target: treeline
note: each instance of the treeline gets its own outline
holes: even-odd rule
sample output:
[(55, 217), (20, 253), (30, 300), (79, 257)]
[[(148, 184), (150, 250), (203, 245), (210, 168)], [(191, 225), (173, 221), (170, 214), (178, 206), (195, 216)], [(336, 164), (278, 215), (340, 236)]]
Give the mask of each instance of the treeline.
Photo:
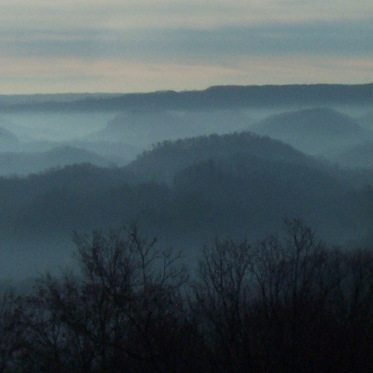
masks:
[(143, 239), (137, 229), (75, 236), (76, 254), (80, 267), (79, 273), (67, 272), (61, 277), (45, 276), (38, 281), (31, 292), (20, 296), (7, 292), (3, 297), (0, 309), (0, 372), (297, 372), (373, 372), (373, 254), (371, 250), (344, 251), (327, 247), (315, 237), (314, 232), (298, 219), (286, 220), (286, 232), (284, 236), (269, 236), (258, 243), (252, 244), (245, 240), (224, 239), (204, 248), (197, 272), (189, 275), (179, 256), (172, 251), (157, 248), (156, 241)]

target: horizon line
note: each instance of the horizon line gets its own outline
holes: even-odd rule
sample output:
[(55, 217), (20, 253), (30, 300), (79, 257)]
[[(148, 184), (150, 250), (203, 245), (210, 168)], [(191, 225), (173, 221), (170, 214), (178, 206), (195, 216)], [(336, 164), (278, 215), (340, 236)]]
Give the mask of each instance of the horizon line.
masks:
[(151, 91), (138, 91), (120, 92), (98, 91), (89, 92), (85, 91), (75, 92), (71, 91), (61, 92), (48, 92), (40, 93), (42, 92), (26, 93), (0, 93), (0, 97), (30, 96), (59, 96), (76, 95), (85, 96), (102, 95), (109, 96), (132, 95), (142, 95), (160, 93), (174, 93), (197, 92), (208, 91), (206, 90), (217, 88), (231, 88), (238, 87), (236, 88), (251, 87), (279, 87), (302, 86), (364, 86), (373, 85), (373, 81), (365, 83), (295, 83), (273, 84), (226, 84), (212, 85), (205, 88), (197, 89), (185, 89), (181, 90), (167, 89), (162, 89)]

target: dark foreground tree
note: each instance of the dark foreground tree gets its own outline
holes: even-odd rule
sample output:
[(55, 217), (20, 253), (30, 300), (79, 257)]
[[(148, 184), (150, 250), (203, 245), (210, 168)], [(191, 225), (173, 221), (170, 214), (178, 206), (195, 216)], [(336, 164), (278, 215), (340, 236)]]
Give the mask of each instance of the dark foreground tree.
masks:
[(373, 370), (373, 256), (370, 250), (358, 250), (347, 252), (329, 248), (315, 237), (314, 232), (299, 219), (286, 219), (285, 224), (286, 229), (284, 237), (270, 236), (252, 247), (245, 241), (219, 241), (214, 247), (204, 250), (198, 280), (194, 283), (192, 309), (196, 313), (210, 357), (210, 367), (212, 371), (231, 372), (369, 372)]
[(24, 332), (19, 322), (22, 310), (18, 306), (16, 297), (10, 288), (7, 288), (2, 291), (0, 302), (0, 372), (6, 372), (14, 370), (16, 360), (21, 346), (20, 343)]
[(251, 248), (248, 242), (244, 241), (240, 242), (228, 239), (223, 241), (217, 241), (213, 247), (204, 247), (197, 280), (193, 283), (193, 292), (191, 306), (194, 313), (199, 321), (206, 347), (211, 352), (210, 364), (214, 371), (221, 371), (242, 372), (253, 366), (250, 351), (250, 338), (248, 316), (251, 293), (251, 278), (250, 274)]
[(76, 254), (80, 270), (75, 272), (67, 272), (61, 277), (45, 276), (38, 281), (32, 294), (16, 297), (6, 292), (0, 305), (0, 372), (238, 372), (373, 372), (373, 254), (371, 250), (357, 250), (349, 252), (329, 248), (317, 239), (313, 231), (298, 219), (285, 221), (286, 231), (283, 237), (271, 236), (256, 244), (251, 244), (247, 241), (217, 240), (213, 246), (203, 248), (199, 269), (192, 281), (187, 281), (188, 277), (178, 255), (157, 249), (155, 240), (148, 241), (142, 238), (136, 228), (128, 232), (120, 230), (104, 234), (100, 232), (75, 237), (77, 247)]
[(177, 257), (168, 251), (159, 251), (155, 246), (155, 240), (149, 241), (141, 239), (136, 228), (127, 234), (117, 231), (105, 235), (97, 231), (91, 236), (76, 236), (78, 262), (80, 266), (80, 273), (76, 275), (69, 273), (59, 280), (47, 275), (39, 284), (35, 294), (24, 299), (24, 310), (22, 322), (25, 329), (23, 349), (19, 361), (20, 367), (26, 371), (55, 372), (77, 371), (89, 372), (122, 372), (124, 367), (129, 371), (163, 371), (176, 361), (170, 352), (178, 353), (176, 342), (181, 342), (182, 337), (179, 333), (183, 326), (179, 314), (183, 313), (181, 297), (181, 288), (187, 279), (184, 268), (176, 266)]

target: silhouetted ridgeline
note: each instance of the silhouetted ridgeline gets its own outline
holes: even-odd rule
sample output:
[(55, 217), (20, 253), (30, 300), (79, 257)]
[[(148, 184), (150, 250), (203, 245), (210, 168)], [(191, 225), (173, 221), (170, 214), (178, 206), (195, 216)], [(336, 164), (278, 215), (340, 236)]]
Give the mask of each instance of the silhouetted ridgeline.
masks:
[(150, 93), (128, 94), (108, 98), (103, 95), (82, 98), (78, 97), (73, 101), (70, 96), (66, 101), (50, 99), (45, 95), (44, 102), (40, 102), (40, 97), (36, 100), (27, 100), (21, 103), (13, 102), (9, 103), (9, 99), (0, 101), (0, 111), (12, 112), (25, 110), (36, 111), (117, 111), (138, 108), (145, 110), (153, 109), (214, 109), (248, 107), (268, 107), (302, 105), (323, 105), (328, 104), (362, 105), (373, 104), (373, 83), (360, 85), (319, 84), (311, 85), (287, 85), (247, 86), (215, 86), (202, 91), (184, 91), (180, 92), (170, 91), (163, 91)]

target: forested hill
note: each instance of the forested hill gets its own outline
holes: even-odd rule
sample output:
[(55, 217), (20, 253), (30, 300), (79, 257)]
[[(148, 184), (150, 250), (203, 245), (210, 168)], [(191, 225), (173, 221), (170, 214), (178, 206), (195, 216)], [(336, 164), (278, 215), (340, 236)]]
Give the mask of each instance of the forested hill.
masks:
[[(212, 135), (162, 143), (153, 150), (143, 154), (129, 166), (118, 168), (101, 168), (86, 164), (75, 165), (23, 177), (0, 177), (0, 272), (10, 275), (9, 270), (15, 261), (23, 277), (43, 268), (43, 261), (49, 266), (52, 259), (59, 262), (66, 258), (72, 232), (114, 228), (125, 225), (129, 228), (135, 221), (148, 236), (157, 236), (165, 245), (178, 247), (188, 257), (195, 255), (203, 243), (212, 241), (215, 237), (247, 237), (255, 240), (280, 228), (284, 216), (294, 216), (302, 218), (317, 229), (322, 238), (337, 244), (360, 239), (372, 243), (372, 237), (368, 236), (373, 222), (373, 190), (356, 184), (357, 176), (349, 171), (331, 172), (325, 165), (281, 142), (248, 133), (239, 133), (228, 135)], [(19, 255), (27, 255), (27, 263), (19, 267)]]
[(47, 95), (40, 97), (36, 100), (31, 95), (29, 100), (23, 96), (20, 103), (15, 96), (13, 100), (8, 97), (0, 102), (0, 112), (16, 112), (24, 110), (37, 111), (92, 111), (113, 110), (117, 111), (138, 108), (145, 110), (152, 109), (214, 109), (246, 107), (267, 107), (305, 105), (323, 105), (328, 104), (355, 105), (365, 105), (373, 103), (373, 83), (358, 85), (324, 84), (304, 85), (277, 85), (255, 86), (216, 86), (200, 91), (184, 91), (180, 92), (170, 91), (163, 91), (147, 93), (137, 93), (109, 96), (100, 94), (81, 97), (77, 96), (75, 100), (72, 95), (68, 96), (64, 102), (60, 97), (58, 101), (52, 96)]
[(230, 134), (202, 136), (180, 140), (172, 141), (165, 141), (154, 146), (151, 151), (147, 151), (138, 156), (139, 157), (127, 167), (140, 178), (144, 180), (153, 180), (170, 182), (175, 174), (182, 169), (191, 165), (196, 162), (211, 160), (217, 160), (227, 158), (237, 153), (250, 155), (265, 159), (285, 162), (307, 166), (314, 166), (318, 163), (313, 159), (296, 150), (290, 146), (279, 141), (264, 137), (248, 132)]
[(248, 234), (252, 237), (260, 236), (280, 224), (284, 216), (300, 216), (317, 228), (322, 235), (327, 234), (329, 239), (346, 240), (358, 235), (362, 236), (367, 232), (371, 217), (372, 193), (363, 194), (330, 174), (315, 160), (278, 141), (248, 133), (218, 136), (214, 135), (162, 143), (152, 151), (145, 153), (129, 166), (121, 168), (99, 168), (89, 165), (77, 165), (22, 178), (0, 178), (0, 212), (1, 234), (15, 242), (21, 237), (40, 239), (60, 234), (69, 237), (72, 231), (114, 227), (136, 221), (147, 231), (184, 243), (209, 239), (222, 233), (239, 237)]

